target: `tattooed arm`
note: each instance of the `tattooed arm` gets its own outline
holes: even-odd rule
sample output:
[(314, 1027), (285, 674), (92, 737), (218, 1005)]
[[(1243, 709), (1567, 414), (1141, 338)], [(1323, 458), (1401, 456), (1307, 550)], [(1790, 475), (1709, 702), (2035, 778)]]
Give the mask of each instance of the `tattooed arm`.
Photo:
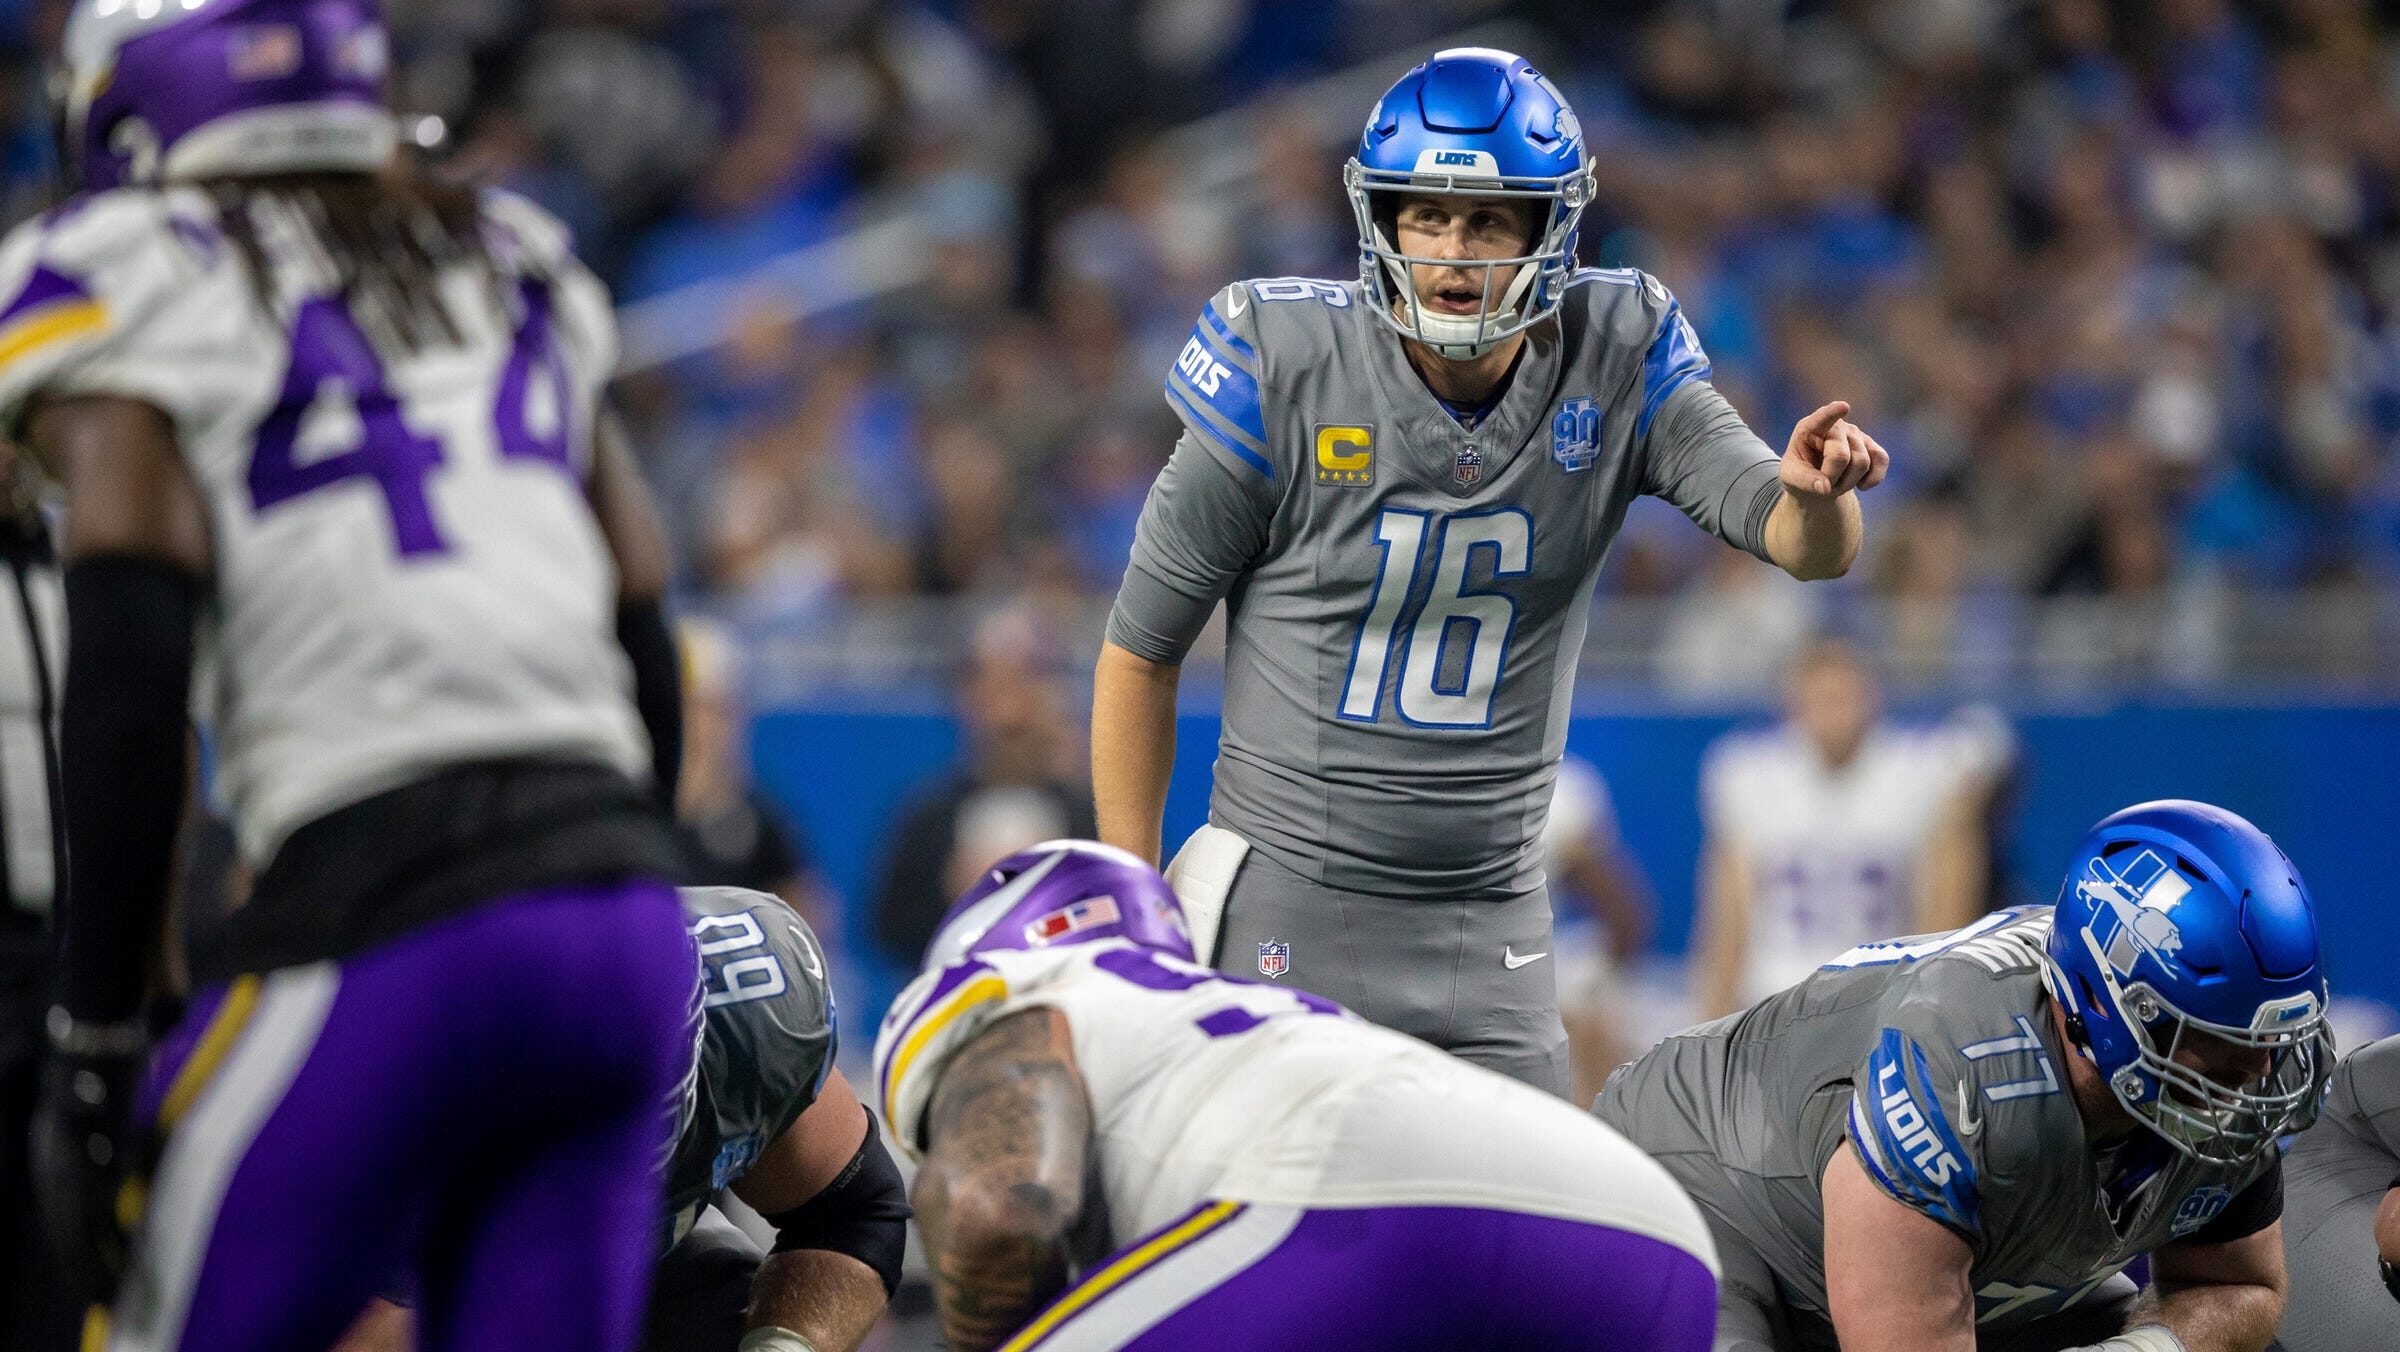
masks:
[(1092, 1122), (1083, 1084), (1072, 1058), (1065, 1017), (1054, 1010), (1036, 1008), (1002, 1017), (956, 1053), (936, 1088), (925, 1123), (930, 1148), (916, 1180), (913, 1200), (931, 1264), (945, 1345), (959, 1352), (980, 1352), (1000, 1344), (1068, 1283), (1073, 1269), (1078, 1221), (1084, 1210)]

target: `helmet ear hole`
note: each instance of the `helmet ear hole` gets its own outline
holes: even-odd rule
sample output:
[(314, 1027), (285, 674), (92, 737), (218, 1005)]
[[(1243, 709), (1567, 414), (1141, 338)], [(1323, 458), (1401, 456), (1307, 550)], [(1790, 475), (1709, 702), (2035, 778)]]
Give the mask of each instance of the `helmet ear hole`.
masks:
[(2080, 993), (2083, 1009), (2077, 1011), (2079, 1019), (2087, 1012), (2104, 1020), (2108, 1018), (2110, 1013), (2109, 1005), (2093, 988), (2089, 980), (2078, 974), (2076, 984)]

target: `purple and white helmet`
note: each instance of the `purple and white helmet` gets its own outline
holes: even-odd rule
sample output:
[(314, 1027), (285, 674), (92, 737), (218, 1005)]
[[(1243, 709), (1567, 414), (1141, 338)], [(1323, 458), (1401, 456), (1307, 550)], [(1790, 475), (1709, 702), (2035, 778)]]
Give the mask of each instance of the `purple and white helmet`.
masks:
[(1177, 898), (1161, 872), (1127, 851), (1087, 840), (1053, 840), (1030, 847), (997, 862), (952, 906), (928, 948), (927, 967), (938, 970), (976, 954), (996, 950), (1038, 950), (1119, 937), (1191, 962), (1195, 955)]
[(56, 90), (63, 152), (82, 190), (220, 175), (252, 175), (312, 171), (374, 171), (388, 162), (397, 141), (395, 122), (383, 101), (390, 54), (377, 0), (76, 0), (65, 31)]

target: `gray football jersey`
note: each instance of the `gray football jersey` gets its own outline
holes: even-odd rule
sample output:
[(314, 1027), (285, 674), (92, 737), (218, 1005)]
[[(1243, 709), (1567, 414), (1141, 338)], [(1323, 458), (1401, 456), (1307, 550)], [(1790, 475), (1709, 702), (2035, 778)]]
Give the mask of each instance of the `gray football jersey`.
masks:
[(1358, 285), (1292, 278), (1237, 282), (1210, 301), (1165, 383), (1186, 432), (1150, 492), (1108, 632), (1115, 644), (1152, 661), (1178, 662), (1220, 597), (1229, 605), (1224, 717), (1210, 817), (1304, 877), (1338, 888), (1395, 895), (1520, 893), (1539, 884), (1539, 846), (1596, 575), (1633, 497), (1656, 493), (1733, 545), (1760, 553), (1765, 520), (1780, 494), (1777, 460), (1707, 382), (1708, 361), (1671, 295), (1639, 271), (1585, 269), (1573, 276), (1557, 319), (1532, 329), (1506, 392), (1469, 428), (1443, 406), (1409, 366), (1400, 337), (1367, 308)]
[(667, 1196), (672, 1242), (684, 1233), (714, 1193), (743, 1177), (765, 1147), (785, 1133), (815, 1099), (835, 1061), (835, 1013), (822, 948), (801, 918), (774, 895), (736, 888), (680, 888), (680, 895), (702, 962), (704, 1031), (698, 1069), (678, 1116), (679, 1130), (669, 1165)]
[(2040, 966), (2052, 910), (2031, 906), (1997, 913), (1954, 933), (1859, 945), (1797, 985), (1743, 1012), (1676, 1034), (1611, 1078), (1594, 1111), (1662, 1161), (1708, 1212), (1758, 1247), (1789, 1301), (1820, 1319), (1827, 1317), (1821, 1174), (1846, 1138), (1867, 1174), (1893, 1197), (1953, 1230), (1971, 1245), (1979, 1324), (2004, 1329), (2055, 1314), (2082, 1299), (2139, 1255), (2202, 1228), (2273, 1165), (2274, 1155), (2235, 1170), (2200, 1164), (2143, 1131), (2109, 1150), (2094, 1150), (2066, 1085), (2067, 1050), (2053, 1028)]
[(2328, 1133), (2342, 1136), (2400, 1159), (2400, 1035), (2369, 1042), (2341, 1059), (2331, 1073), (2323, 1109), (2314, 1131), (2301, 1135), (2294, 1147), (2296, 1153)]

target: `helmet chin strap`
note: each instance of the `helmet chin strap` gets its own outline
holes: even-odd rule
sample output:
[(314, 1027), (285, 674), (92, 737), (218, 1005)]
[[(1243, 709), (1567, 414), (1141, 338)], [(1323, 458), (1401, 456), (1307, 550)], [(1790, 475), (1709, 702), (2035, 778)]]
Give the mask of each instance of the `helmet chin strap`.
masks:
[[(1478, 340), (1478, 335), (1489, 325), (1500, 322), (1518, 309), (1540, 267), (1537, 263), (1522, 264), (1494, 312), (1471, 317), (1430, 314), (1419, 300), (1409, 265), (1387, 256), (1382, 260), (1397, 292), (1405, 298), (1416, 335), (1439, 355), (1450, 360), (1474, 360), (1496, 349), (1510, 335), (1504, 334)], [(1387, 236), (1383, 241), (1387, 251), (1398, 252)]]

